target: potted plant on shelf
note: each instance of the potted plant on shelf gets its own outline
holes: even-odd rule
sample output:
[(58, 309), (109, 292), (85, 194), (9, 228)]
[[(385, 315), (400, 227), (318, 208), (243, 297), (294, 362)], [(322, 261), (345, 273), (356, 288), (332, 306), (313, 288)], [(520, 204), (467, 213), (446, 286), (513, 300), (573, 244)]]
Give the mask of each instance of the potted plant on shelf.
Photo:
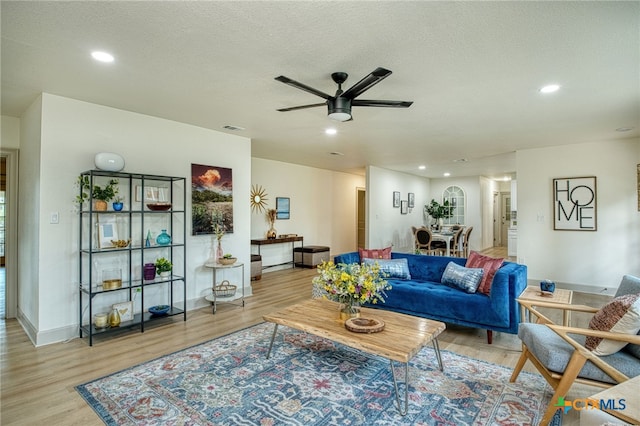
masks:
[(112, 206), (114, 211), (121, 211), (123, 208), (123, 197), (117, 196), (113, 198), (113, 201)]
[(448, 200), (444, 200), (442, 204), (438, 203), (435, 199), (432, 199), (430, 204), (425, 205), (425, 210), (434, 220), (435, 224), (439, 230), (442, 227), (444, 218), (449, 218), (453, 215), (452, 208)]
[(234, 264), (237, 260), (238, 259), (231, 254), (227, 253), (228, 254), (225, 254), (220, 258), (218, 260), (219, 263), (223, 265), (230, 265)]
[(167, 259), (163, 257), (157, 259), (155, 263), (156, 271), (158, 274), (162, 279), (167, 279), (171, 274), (173, 264)]
[(76, 199), (79, 204), (83, 204), (85, 200), (92, 198), (94, 202), (94, 210), (99, 211), (107, 211), (107, 203), (114, 198), (119, 191), (117, 179), (110, 179), (104, 187), (94, 184), (92, 188), (89, 176), (81, 176), (78, 177), (78, 184), (82, 191), (80, 195), (76, 196)]

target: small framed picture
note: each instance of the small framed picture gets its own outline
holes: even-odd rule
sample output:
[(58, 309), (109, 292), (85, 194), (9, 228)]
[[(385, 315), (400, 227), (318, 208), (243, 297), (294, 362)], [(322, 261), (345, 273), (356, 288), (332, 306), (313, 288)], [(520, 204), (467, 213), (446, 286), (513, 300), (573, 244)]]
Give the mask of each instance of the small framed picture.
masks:
[(408, 193), (408, 207), (410, 208), (414, 208), (415, 206), (415, 197), (414, 193)]
[(108, 221), (104, 222), (98, 223), (98, 248), (109, 248), (114, 247), (112, 241), (118, 240), (118, 236), (115, 222)]
[(126, 302), (118, 303), (112, 305), (112, 309), (117, 309), (120, 316), (121, 321), (129, 321), (133, 320), (133, 301), (128, 301)]
[(290, 219), (290, 197), (276, 197), (276, 219)]
[(407, 200), (403, 200), (401, 201), (400, 210), (401, 208), (400, 213), (403, 214), (407, 214), (408, 212), (408, 202)]
[(395, 208), (400, 207), (400, 192), (398, 191), (394, 191), (393, 194), (393, 207)]

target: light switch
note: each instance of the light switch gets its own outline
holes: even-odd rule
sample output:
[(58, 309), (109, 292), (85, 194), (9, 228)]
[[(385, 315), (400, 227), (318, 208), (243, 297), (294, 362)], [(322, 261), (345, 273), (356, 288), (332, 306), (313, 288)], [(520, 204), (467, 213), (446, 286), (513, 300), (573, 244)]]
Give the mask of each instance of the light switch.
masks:
[(52, 212), (50, 215), (50, 223), (53, 224), (58, 224), (59, 222), (59, 213), (57, 212)]

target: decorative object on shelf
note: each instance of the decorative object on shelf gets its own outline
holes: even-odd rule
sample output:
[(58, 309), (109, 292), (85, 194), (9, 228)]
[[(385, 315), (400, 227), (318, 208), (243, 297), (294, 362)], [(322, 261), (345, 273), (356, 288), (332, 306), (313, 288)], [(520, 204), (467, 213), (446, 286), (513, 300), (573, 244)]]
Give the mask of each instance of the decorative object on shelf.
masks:
[(155, 211), (166, 211), (172, 208), (172, 204), (168, 202), (159, 202), (157, 203), (147, 203), (146, 205), (150, 210)]
[(126, 240), (120, 239), (118, 240), (111, 240), (113, 247), (118, 248), (124, 248), (128, 247), (131, 241), (130, 239)]
[(214, 237), (217, 242), (217, 246), (215, 256), (215, 260), (217, 261), (221, 258), (223, 257), (223, 251), (221, 243), (221, 240), (225, 233), (224, 230), (223, 226), (220, 225), (220, 223), (215, 223), (215, 225), (213, 229)]
[(120, 171), (124, 168), (125, 164), (123, 157), (115, 153), (102, 152), (95, 155), (94, 161), (96, 168), (100, 170), (110, 171), (115, 172)]
[(230, 265), (234, 264), (237, 260), (238, 259), (231, 254), (224, 254), (224, 256), (223, 256), (218, 259), (218, 263), (222, 264), (223, 265)]
[(114, 211), (122, 211), (122, 210), (124, 206), (123, 202), (123, 198), (119, 196), (116, 196), (113, 200), (112, 206)]
[(94, 326), (97, 328), (106, 328), (108, 325), (108, 314), (104, 313), (99, 313), (94, 315)]
[(318, 275), (312, 279), (314, 285), (320, 285), (329, 294), (329, 298), (342, 304), (339, 317), (347, 316), (354, 317), (356, 310), (361, 304), (384, 302), (385, 290), (392, 288), (383, 277), (378, 263), (368, 264), (362, 264), (357, 263), (336, 265), (331, 262), (324, 262), (317, 267)]
[(269, 224), (270, 227), (266, 233), (266, 238), (269, 239), (275, 239), (277, 236), (277, 231), (274, 227), (274, 223), (276, 218), (277, 213), (277, 209), (268, 209), (266, 212), (266, 219)]
[(85, 200), (92, 198), (94, 203), (94, 210), (99, 211), (107, 211), (107, 203), (114, 198), (119, 191), (118, 184), (118, 179), (110, 179), (104, 189), (102, 186), (94, 184), (91, 188), (91, 180), (88, 175), (82, 175), (78, 177), (77, 182), (81, 189), (81, 195), (76, 196), (76, 200), (79, 204), (83, 204)]
[(163, 279), (167, 279), (171, 274), (172, 268), (173, 266), (171, 262), (167, 259), (163, 257), (156, 259), (155, 265), (156, 269), (156, 270), (159, 276)]
[(592, 231), (597, 231), (597, 207), (596, 176), (587, 176), (589, 177), (553, 178), (554, 227), (553, 230)]
[(99, 223), (97, 223), (98, 229), (98, 248), (112, 248), (113, 246), (112, 241), (118, 241), (118, 236), (116, 224), (114, 218), (102, 216)]
[(261, 213), (266, 207), (267, 195), (265, 191), (261, 186), (257, 185), (253, 185), (251, 191), (250, 198), (250, 202), (251, 208), (253, 212)]
[(219, 285), (213, 287), (213, 291), (217, 297), (234, 297), (237, 287), (237, 286), (233, 285), (227, 280), (223, 280)]
[(345, 328), (350, 331), (358, 333), (375, 333), (384, 330), (385, 324), (383, 321), (375, 318), (353, 318), (345, 320)]
[(155, 279), (156, 273), (156, 267), (154, 263), (146, 263), (144, 264), (143, 275), (143, 279), (149, 281), (147, 280), (151, 280)]
[(213, 225), (219, 222), (227, 233), (233, 233), (233, 188), (232, 169), (195, 164), (191, 164), (192, 179), (191, 183), (192, 205), (192, 235), (204, 235), (213, 233)]
[(114, 307), (111, 311), (108, 317), (109, 326), (112, 327), (117, 327), (119, 326), (121, 322), (121, 318), (117, 308)]
[(145, 241), (145, 247), (151, 247), (151, 240), (152, 238), (150, 230), (148, 230), (147, 235)]
[(555, 291), (556, 283), (548, 279), (546, 279), (540, 282), (541, 295), (545, 295), (552, 296)]
[(150, 313), (154, 316), (159, 316), (166, 315), (169, 311), (171, 306), (167, 305), (157, 305), (155, 306), (151, 306), (149, 309), (149, 313)]
[(290, 219), (290, 197), (276, 197), (276, 219), (280, 220), (283, 219)]
[(122, 287), (122, 276), (121, 269), (117, 268), (113, 268), (111, 269), (106, 269), (102, 271), (102, 284), (103, 290), (110, 290), (117, 289)]
[(434, 219), (434, 223), (437, 227), (437, 229), (441, 229), (445, 218), (450, 218), (452, 215), (452, 208), (450, 205), (448, 200), (444, 200), (442, 204), (438, 203), (435, 199), (432, 199), (431, 202), (424, 207), (426, 213)]
[(166, 229), (162, 229), (160, 234), (156, 237), (156, 242), (158, 245), (165, 246), (171, 244), (171, 237), (167, 234)]
[(117, 310), (119, 314), (121, 322), (133, 320), (133, 301), (127, 301), (119, 303), (112, 305), (112, 308)]

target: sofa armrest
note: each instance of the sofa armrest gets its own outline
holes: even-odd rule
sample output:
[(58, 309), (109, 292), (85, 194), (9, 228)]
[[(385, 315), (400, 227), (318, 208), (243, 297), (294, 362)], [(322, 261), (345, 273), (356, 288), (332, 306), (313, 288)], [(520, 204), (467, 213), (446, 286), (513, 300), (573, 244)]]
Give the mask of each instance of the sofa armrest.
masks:
[(509, 316), (510, 327), (517, 331), (517, 325), (520, 321), (520, 311), (517, 299), (527, 286), (527, 269), (525, 265), (508, 262), (503, 265), (495, 274), (490, 293), (491, 303), (492, 308), (495, 312)]
[(344, 253), (339, 255), (334, 256), (334, 262), (336, 265), (341, 263), (348, 264), (356, 263), (360, 263), (360, 259), (359, 252), (355, 251), (355, 252)]

